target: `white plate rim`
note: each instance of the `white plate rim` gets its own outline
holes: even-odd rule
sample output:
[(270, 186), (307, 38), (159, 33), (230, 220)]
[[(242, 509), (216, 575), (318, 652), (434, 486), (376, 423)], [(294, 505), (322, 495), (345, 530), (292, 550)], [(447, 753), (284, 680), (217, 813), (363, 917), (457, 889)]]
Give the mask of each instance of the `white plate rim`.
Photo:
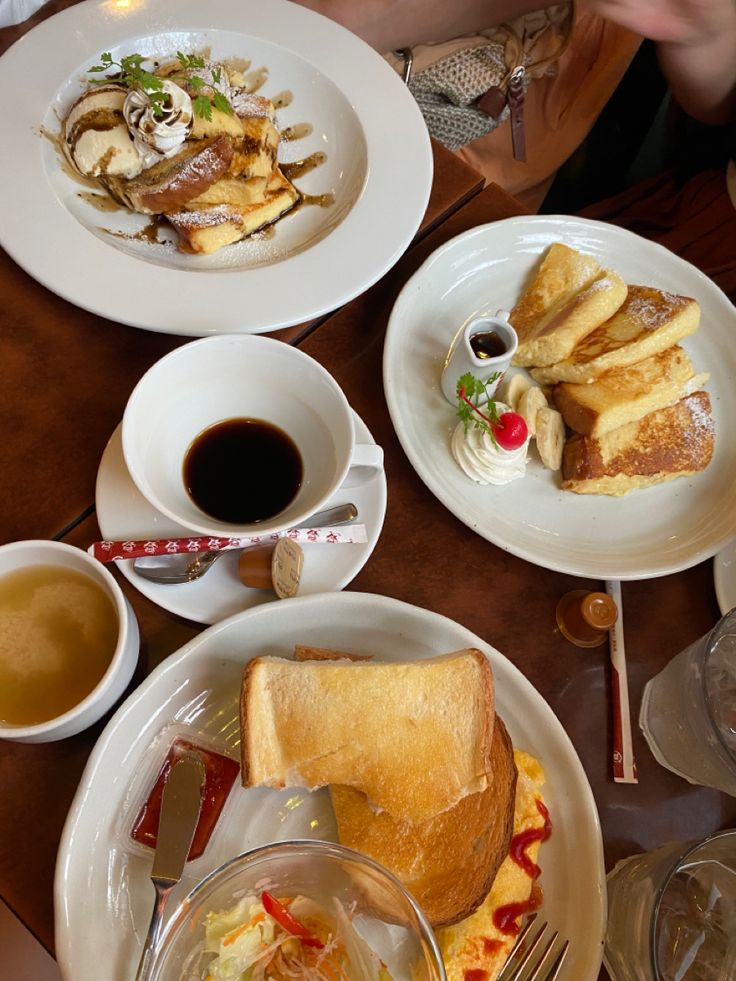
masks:
[[(437, 499), (463, 523), (490, 542), (525, 560), (551, 570), (603, 580), (627, 580), (652, 578), (681, 571), (713, 556), (736, 532), (736, 506), (717, 536), (712, 536), (705, 546), (695, 547), (675, 560), (658, 560), (655, 556), (646, 564), (640, 564), (633, 568), (624, 561), (609, 556), (604, 564), (595, 556), (584, 562), (571, 562), (560, 548), (558, 558), (540, 561), (534, 548), (524, 548), (510, 538), (496, 534), (487, 525), (482, 527), (477, 515), (469, 514), (456, 506), (454, 498), (439, 486), (432, 466), (408, 437), (402, 425), (402, 403), (396, 393), (400, 390), (399, 377), (404, 368), (394, 361), (393, 346), (406, 325), (402, 321), (403, 309), (420, 290), (422, 281), (429, 280), (439, 266), (460, 246), (472, 247), (474, 239), (503, 234), (548, 233), (554, 225), (562, 229), (557, 239), (564, 240), (564, 231), (578, 229), (595, 236), (626, 245), (642, 247), (668, 267), (685, 271), (713, 301), (722, 307), (725, 316), (736, 324), (736, 310), (721, 289), (701, 271), (660, 244), (652, 242), (626, 229), (595, 220), (563, 215), (527, 215), (513, 217), (477, 226), (456, 236), (436, 249), (405, 284), (394, 303), (386, 333), (383, 357), (383, 373), (384, 391), (393, 426), (402, 447), (418, 475)], [(574, 499), (577, 495), (560, 491), (563, 496)], [(626, 498), (608, 500), (637, 500), (634, 494)], [(448, 448), (448, 464), (455, 467)], [(710, 366), (696, 364), (696, 371)], [(712, 380), (705, 387), (712, 392)], [(652, 488), (639, 494), (658, 489)], [(448, 403), (450, 419), (452, 411)]]
[[(432, 179), (432, 155), (428, 132), (415, 102), (401, 80), (379, 54), (336, 22), (287, 0), (244, 0), (234, 6), (226, 0), (210, 0), (205, 18), (196, 0), (178, 0), (174, 17), (163, 0), (130, 5), (122, 16), (111, 0), (86, 0), (49, 17), (17, 41), (0, 59), (0, 83), (12, 90), (12, 80), (31, 63), (42, 65), (33, 88), (9, 118), (4, 137), (16, 152), (4, 162), (5, 178), (0, 184), (0, 243), (19, 266), (57, 295), (99, 316), (153, 331), (195, 336), (226, 332), (258, 333), (308, 321), (343, 305), (382, 277), (409, 245), (427, 208)], [(42, 139), (37, 130), (56, 92), (84, 60), (130, 37), (165, 31), (185, 32), (223, 30), (274, 42), (315, 66), (343, 93), (362, 127), (369, 155), (363, 190), (342, 222), (317, 244), (283, 261), (239, 272), (206, 270), (193, 281), (184, 271), (143, 262), (95, 238), (69, 214), (46, 184), (40, 150)], [(377, 218), (382, 202), (392, 219), (384, 224)], [(285, 262), (293, 289), (284, 290)], [(80, 268), (94, 270), (93, 275), (79, 275)], [(185, 295), (185, 302), (173, 303), (171, 298)], [(68, 43), (57, 43), (62, 32)]]
[[(571, 850), (579, 857), (578, 845), (585, 843), (593, 881), (591, 892), (598, 904), (592, 915), (594, 933), (589, 946), (588, 973), (575, 981), (595, 981), (601, 966), (607, 911), (602, 831), (593, 793), (581, 762), (569, 737), (547, 702), (516, 666), (496, 649), (467, 628), (445, 616), (399, 600), (375, 594), (349, 592), (316, 595), (281, 601), (303, 618), (310, 607), (333, 610), (344, 607), (347, 613), (379, 610), (386, 615), (398, 615), (427, 627), (431, 637), (433, 625), (439, 632), (450, 630), (458, 639), (452, 643), (478, 647), (491, 661), (497, 681), (507, 679), (509, 694), (512, 686), (522, 693), (522, 700), (532, 703), (540, 724), (539, 744), (552, 731), (557, 746), (563, 750), (568, 777), (567, 787), (557, 789), (568, 804), (571, 787), (578, 794), (588, 825), (574, 828), (575, 840)], [(106, 751), (128, 715), (160, 685), (165, 686), (167, 674), (176, 680), (189, 659), (208, 659), (208, 648), (215, 646), (222, 632), (246, 628), (256, 618), (271, 618), (279, 605), (273, 603), (253, 608), (215, 624), (171, 655), (154, 670), (118, 709), (106, 726), (91, 753), (65, 823), (58, 851), (54, 882), (56, 955), (65, 981), (79, 981), (70, 953), (73, 949), (66, 922), (67, 899), (64, 888), (65, 868), (72, 861), (71, 844), (96, 776), (104, 770)], [(528, 750), (543, 757), (542, 747), (526, 746)], [(514, 720), (506, 713), (507, 726), (513, 731)], [(576, 898), (572, 897), (572, 916), (577, 916)], [(548, 786), (553, 787), (548, 772)]]
[[(355, 555), (355, 560), (346, 572), (335, 581), (331, 588), (337, 591), (344, 589), (360, 572), (372, 555), (382, 531), (387, 505), (387, 482), (385, 468), (375, 474), (363, 486), (338, 489), (326, 506), (334, 506), (345, 501), (350, 497), (357, 497), (360, 501), (358, 521), (366, 524), (367, 540), (365, 545), (348, 546)], [(144, 596), (162, 609), (191, 621), (210, 625), (227, 617), (217, 615), (211, 604), (201, 601), (195, 606), (192, 601), (192, 589), (202, 590), (203, 582), (184, 590), (173, 586), (158, 585), (134, 573), (132, 561), (122, 561), (115, 564), (120, 573)], [(116, 538), (115, 530), (110, 525), (107, 507), (100, 508), (105, 467), (117, 449), (116, 441), (120, 442), (121, 423), (116, 427), (102, 455), (96, 481), (95, 504), (100, 529), (104, 538)], [(375, 444), (374, 437), (358, 414), (351, 409), (357, 440)], [(130, 491), (141, 498), (142, 506), (152, 509), (135, 487), (130, 477), (131, 485)], [(368, 514), (363, 499), (368, 496), (372, 499)], [(256, 605), (262, 603), (264, 599), (258, 595)], [(188, 534), (183, 528), (180, 534)]]
[[(736, 539), (716, 554), (713, 559), (713, 571), (714, 585), (718, 604), (721, 615), (725, 616), (736, 604), (736, 550)], [(734, 565), (734, 571), (730, 570)]]

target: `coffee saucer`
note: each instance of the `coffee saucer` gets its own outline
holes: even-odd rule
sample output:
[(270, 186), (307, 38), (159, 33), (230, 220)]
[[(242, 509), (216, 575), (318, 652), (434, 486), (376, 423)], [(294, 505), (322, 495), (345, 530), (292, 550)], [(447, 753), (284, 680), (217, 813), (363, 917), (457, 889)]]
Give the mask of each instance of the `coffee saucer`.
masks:
[[(308, 595), (341, 590), (357, 575), (372, 554), (382, 527), (386, 509), (387, 491), (385, 471), (381, 471), (363, 482), (354, 481), (349, 474), (344, 484), (324, 506), (328, 507), (351, 502), (358, 508), (358, 521), (366, 526), (368, 541), (364, 544), (324, 545), (308, 543), (304, 545), (304, 564), (298, 595)], [(134, 573), (132, 560), (116, 563), (121, 573), (148, 599), (170, 612), (199, 623), (214, 624), (236, 613), (276, 599), (271, 592), (244, 587), (237, 575), (238, 551), (222, 556), (202, 579), (181, 585), (158, 585)], [(157, 511), (143, 496), (132, 481), (123, 457), (121, 431), (119, 425), (112, 435), (102, 455), (96, 483), (96, 502), (97, 518), (103, 537), (110, 540), (179, 537), (188, 535), (190, 531)], [(371, 434), (357, 413), (353, 412), (356, 440), (365, 443), (376, 443)]]

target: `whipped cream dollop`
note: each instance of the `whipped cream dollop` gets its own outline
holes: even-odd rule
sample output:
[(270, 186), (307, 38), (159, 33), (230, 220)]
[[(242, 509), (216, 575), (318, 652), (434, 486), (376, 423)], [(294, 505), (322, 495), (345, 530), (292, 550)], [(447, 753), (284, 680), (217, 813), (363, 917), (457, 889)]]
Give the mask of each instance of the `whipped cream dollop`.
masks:
[[(451, 437), (451, 449), (454, 459), (469, 478), (480, 484), (502, 485), (524, 476), (526, 467), (529, 436), (518, 449), (508, 450), (494, 444), (490, 434), (478, 428), (469, 426), (466, 433), (464, 423), (460, 422), (456, 427)], [(498, 401), (496, 407), (499, 416), (510, 409)]]
[(129, 92), (123, 107), (123, 113), (134, 144), (142, 160), (143, 167), (147, 168), (159, 161), (175, 155), (191, 131), (193, 123), (193, 112), (191, 98), (185, 90), (171, 80), (163, 80), (162, 85), (166, 98), (160, 105), (162, 112), (154, 115), (154, 106), (148, 93), (135, 89)]

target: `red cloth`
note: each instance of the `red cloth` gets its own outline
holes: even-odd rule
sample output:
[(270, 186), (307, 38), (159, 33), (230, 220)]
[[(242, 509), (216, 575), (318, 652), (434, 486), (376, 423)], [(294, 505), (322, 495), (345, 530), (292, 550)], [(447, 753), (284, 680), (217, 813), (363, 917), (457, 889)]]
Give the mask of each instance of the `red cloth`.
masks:
[(677, 181), (674, 172), (668, 172), (643, 182), (619, 194), (583, 209), (579, 215), (618, 225), (665, 246), (694, 265), (707, 275), (736, 303), (736, 211), (727, 192), (725, 168), (702, 171), (682, 185)]

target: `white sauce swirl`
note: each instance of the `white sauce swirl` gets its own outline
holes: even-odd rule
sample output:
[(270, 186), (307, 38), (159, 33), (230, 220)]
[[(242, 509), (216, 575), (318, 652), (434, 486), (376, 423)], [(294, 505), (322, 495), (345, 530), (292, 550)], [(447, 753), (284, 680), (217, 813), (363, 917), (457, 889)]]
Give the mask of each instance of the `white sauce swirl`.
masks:
[[(503, 485), (524, 476), (526, 467), (529, 438), (516, 450), (507, 450), (495, 445), (488, 433), (478, 428), (469, 426), (466, 434), (464, 422), (460, 422), (454, 430), (451, 440), (451, 448), (454, 459), (469, 478), (482, 485)], [(510, 409), (498, 401), (496, 407), (499, 415)]]
[(135, 146), (142, 158), (144, 167), (148, 168), (160, 160), (168, 158), (176, 154), (192, 129), (193, 119), (192, 103), (189, 95), (177, 84), (169, 80), (162, 80), (163, 90), (168, 97), (162, 106), (163, 114), (155, 117), (149, 94), (135, 89), (129, 92), (123, 108), (123, 113)]

